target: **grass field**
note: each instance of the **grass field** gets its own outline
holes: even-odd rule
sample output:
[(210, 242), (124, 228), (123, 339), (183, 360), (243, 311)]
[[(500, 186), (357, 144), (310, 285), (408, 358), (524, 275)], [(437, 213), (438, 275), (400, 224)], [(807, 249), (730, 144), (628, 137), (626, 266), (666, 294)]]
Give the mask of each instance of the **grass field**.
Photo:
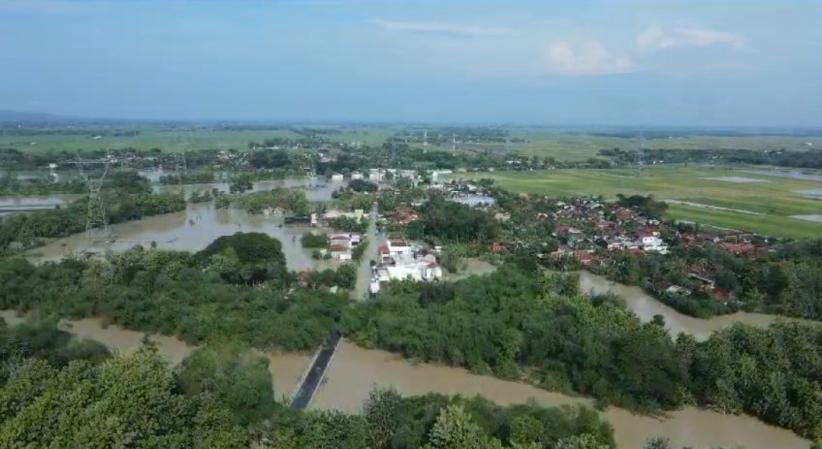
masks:
[[(583, 195), (600, 195), (613, 199), (618, 193), (652, 195), (658, 199), (671, 199), (695, 204), (670, 204), (668, 214), (671, 218), (727, 228), (746, 230), (766, 235), (800, 238), (807, 237), (822, 237), (822, 224), (794, 218), (790, 215), (822, 214), (822, 200), (803, 197), (797, 191), (822, 188), (819, 182), (798, 180), (775, 176), (751, 175), (737, 168), (668, 166), (637, 169), (583, 170), (561, 170), (538, 172), (504, 172), (473, 174), (475, 178), (486, 177), (494, 178), (499, 186), (513, 191), (543, 194), (558, 197), (567, 197)], [(762, 180), (768, 182), (733, 182), (711, 179), (730, 176)]]

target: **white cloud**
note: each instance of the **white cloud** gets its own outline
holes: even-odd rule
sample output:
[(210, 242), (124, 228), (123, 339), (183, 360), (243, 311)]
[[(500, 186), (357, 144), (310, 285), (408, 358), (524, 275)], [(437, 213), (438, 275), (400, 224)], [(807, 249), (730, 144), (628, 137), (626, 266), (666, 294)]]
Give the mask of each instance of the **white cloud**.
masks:
[(597, 41), (591, 41), (575, 47), (566, 41), (559, 41), (551, 44), (543, 61), (540, 68), (543, 73), (558, 73), (572, 75), (598, 75), (628, 73), (634, 70), (634, 65), (630, 57), (614, 55), (609, 52), (603, 44)]
[(511, 34), (512, 30), (508, 28), (452, 23), (424, 22), (408, 22), (377, 19), (370, 22), (386, 30), (406, 32), (470, 37), (471, 36), (502, 36)]
[(738, 48), (745, 48), (745, 39), (740, 35), (735, 33), (704, 28), (688, 27), (677, 27), (667, 31), (658, 25), (653, 25), (640, 34), (636, 40), (637, 47), (642, 51), (668, 49), (680, 47), (698, 47), (702, 48), (723, 45)]

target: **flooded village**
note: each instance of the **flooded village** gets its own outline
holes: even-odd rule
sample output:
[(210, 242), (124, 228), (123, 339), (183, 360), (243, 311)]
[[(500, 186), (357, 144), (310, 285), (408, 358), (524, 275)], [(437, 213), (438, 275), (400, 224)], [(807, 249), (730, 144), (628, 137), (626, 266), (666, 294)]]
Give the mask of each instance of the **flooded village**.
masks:
[[(235, 207), (219, 207), (213, 202), (189, 202), (183, 211), (147, 217), (107, 226), (106, 233), (93, 232), (52, 239), (27, 251), (25, 256), (39, 264), (68, 257), (103, 257), (137, 247), (197, 252), (219, 237), (236, 233), (261, 232), (280, 241), (290, 271), (305, 272), (353, 264), (357, 276), (351, 297), (359, 301), (380, 301), (382, 289), (403, 282), (439, 283), (492, 272), (503, 257), (518, 251), (530, 255), (553, 269), (578, 272), (578, 289), (582, 294), (618, 296), (643, 322), (661, 320), (673, 337), (681, 332), (703, 341), (716, 331), (738, 322), (764, 327), (780, 319), (776, 315), (738, 311), (710, 318), (697, 318), (683, 314), (660, 299), (667, 295), (686, 296), (697, 294), (727, 306), (738, 300), (732, 292), (716, 285), (709, 267), (699, 263), (687, 266), (679, 283), (665, 282), (633, 287), (609, 280), (608, 268), (622, 254), (668, 256), (671, 244), (684, 247), (708, 245), (741, 257), (757, 257), (775, 251), (775, 243), (746, 234), (706, 232), (693, 229), (674, 229), (628, 205), (587, 198), (560, 200), (548, 204), (540, 199), (524, 218), (515, 209), (498, 206), (499, 189), (442, 175), (425, 181), (413, 171), (373, 170), (369, 173), (332, 174), (327, 177), (298, 177), (252, 182), (246, 194), (282, 189), (304, 192), (313, 212), (297, 216), (279, 207), (267, 207), (257, 214)], [(468, 396), (481, 395), (503, 405), (533, 401), (541, 405), (593, 405), (592, 399), (547, 391), (525, 383), (475, 374), (461, 368), (407, 360), (379, 349), (365, 349), (338, 335), (327, 340), (315, 353), (265, 352), (277, 397), (300, 408), (338, 410), (357, 413), (373, 388), (392, 388), (405, 395), (433, 393)], [(652, 418), (610, 405), (601, 413), (613, 425), (617, 448), (636, 448), (651, 436), (665, 436), (675, 444), (702, 447), (737, 444), (750, 448), (805, 448), (808, 442), (785, 429), (777, 428), (743, 415), (730, 415), (690, 406)], [(430, 194), (486, 212), (507, 229), (538, 226), (540, 221), (551, 222), (553, 248), (545, 247), (544, 238), (522, 238), (527, 232), (502, 236), (446, 269), (449, 249), (431, 241), (409, 239), (404, 229), (419, 220), (419, 208)], [(60, 328), (78, 337), (99, 341), (114, 352), (129, 353), (142, 346), (145, 335), (93, 318), (61, 321)], [(196, 348), (170, 336), (153, 334), (149, 338), (172, 366), (180, 363)], [(227, 195), (230, 183), (164, 185), (154, 182), (153, 191), (182, 193), (189, 200), (202, 190)], [(49, 200), (23, 198), (1, 204), (28, 204), (34, 206)], [(22, 319), (14, 311), (5, 310), (2, 316), (11, 326)], [(351, 182), (369, 182), (367, 193), (351, 192)], [(532, 198), (521, 196), (515, 200), (533, 207)], [(142, 173), (155, 181), (161, 176), (148, 171)], [(306, 235), (321, 243), (306, 246)], [(360, 195), (357, 205), (348, 201), (352, 195)], [(392, 208), (383, 207), (389, 198)]]

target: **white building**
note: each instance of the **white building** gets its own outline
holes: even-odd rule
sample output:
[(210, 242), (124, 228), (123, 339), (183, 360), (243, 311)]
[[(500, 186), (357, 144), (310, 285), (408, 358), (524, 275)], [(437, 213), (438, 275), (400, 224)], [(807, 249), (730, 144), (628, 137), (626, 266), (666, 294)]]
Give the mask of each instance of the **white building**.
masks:
[(641, 243), (642, 249), (648, 252), (656, 252), (662, 254), (668, 254), (668, 247), (660, 237), (658, 232), (654, 232), (652, 235), (645, 235), (641, 236)]

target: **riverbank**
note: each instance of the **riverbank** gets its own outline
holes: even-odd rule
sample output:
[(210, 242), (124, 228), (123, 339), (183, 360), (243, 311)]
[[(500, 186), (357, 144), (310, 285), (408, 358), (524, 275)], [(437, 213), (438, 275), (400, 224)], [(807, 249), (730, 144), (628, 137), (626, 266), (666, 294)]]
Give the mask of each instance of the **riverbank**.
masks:
[[(77, 338), (93, 340), (102, 344), (113, 354), (130, 354), (142, 347), (145, 340), (155, 345), (159, 354), (173, 366), (180, 364), (183, 360), (196, 350), (197, 346), (190, 345), (172, 336), (148, 334), (123, 328), (117, 325), (105, 325), (101, 318), (88, 318), (77, 320), (61, 319), (57, 327)], [(289, 352), (261, 351), (255, 351), (269, 360), (269, 371), (272, 376), (275, 398), (287, 400), (297, 385), (311, 359), (311, 354)], [(23, 323), (26, 318), (13, 310), (0, 310), (0, 317), (6, 321), (7, 325), (14, 326)]]
[[(405, 396), (437, 393), (446, 395), (483, 396), (501, 405), (525, 403), (531, 400), (543, 406), (582, 405), (593, 406), (593, 400), (545, 390), (527, 384), (474, 374), (464, 369), (427, 363), (413, 364), (399, 355), (380, 350), (364, 349), (344, 339), (340, 343), (308, 408), (319, 410), (336, 410), (357, 414), (373, 388), (393, 388)], [(807, 449), (810, 443), (787, 430), (766, 424), (750, 416), (724, 415), (710, 410), (688, 407), (656, 417), (638, 415), (617, 407), (609, 407), (602, 414), (613, 426), (618, 449), (637, 449), (648, 437), (659, 436), (669, 438), (674, 445), (708, 449), (713, 447), (742, 445), (747, 449)], [(103, 326), (101, 319), (61, 320), (60, 328), (76, 336), (101, 342), (112, 352), (127, 354), (138, 349), (146, 337), (144, 333), (128, 330), (115, 325)], [(265, 354), (269, 361), (276, 397), (280, 399), (287, 398), (295, 388), (311, 361), (311, 354), (269, 352)], [(150, 339), (170, 364), (176, 365), (197, 348), (172, 337), (150, 335)], [(3, 310), (0, 314), (9, 324), (19, 324), (23, 318), (13, 311)]]
[(645, 292), (639, 287), (624, 285), (611, 281), (604, 277), (587, 271), (579, 271), (579, 290), (586, 294), (590, 293), (599, 294), (612, 293), (624, 299), (626, 306), (632, 311), (644, 322), (651, 322), (655, 315), (661, 315), (665, 320), (665, 327), (674, 337), (682, 332), (693, 336), (700, 341), (707, 340), (712, 333), (737, 323), (741, 323), (761, 328), (765, 328), (777, 321), (782, 320), (806, 323), (817, 323), (812, 321), (769, 314), (742, 312), (724, 315), (719, 315), (706, 319), (692, 317), (681, 313)]
[[(326, 372), (326, 380), (318, 389), (309, 408), (319, 410), (337, 410), (357, 414), (373, 388), (393, 388), (403, 395), (419, 395), (434, 393), (449, 395), (482, 396), (502, 405), (524, 403), (532, 400), (543, 406), (582, 405), (593, 406), (593, 400), (545, 390), (526, 384), (473, 374), (464, 369), (424, 363), (412, 364), (398, 355), (386, 351), (361, 348), (349, 341), (343, 340)], [(726, 415), (708, 410), (690, 407), (668, 413), (661, 417), (641, 416), (617, 407), (609, 407), (602, 414), (613, 426), (618, 449), (638, 449), (649, 437), (660, 436), (668, 438), (675, 447), (690, 446), (696, 449), (741, 445), (748, 449), (806, 449), (811, 444), (788, 430), (766, 424), (750, 416)]]

